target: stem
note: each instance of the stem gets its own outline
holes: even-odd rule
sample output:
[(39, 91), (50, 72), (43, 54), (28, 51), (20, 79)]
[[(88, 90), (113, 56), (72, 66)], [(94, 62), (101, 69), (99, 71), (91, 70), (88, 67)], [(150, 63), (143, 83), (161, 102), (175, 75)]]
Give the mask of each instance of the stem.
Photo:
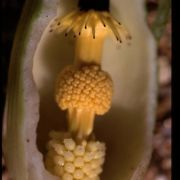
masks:
[(96, 64), (100, 65), (101, 63), (102, 52), (103, 48), (104, 40), (104, 35), (99, 35), (93, 38), (91, 33), (87, 35), (85, 35), (85, 34), (81, 36), (81, 35), (77, 38), (75, 48), (75, 64), (77, 65), (81, 65), (82, 63), (91, 64)]
[(86, 137), (91, 134), (92, 130), (93, 130), (94, 118), (95, 115), (94, 112), (88, 109), (83, 109), (72, 108), (68, 109), (68, 115), (69, 125), (69, 129), (72, 133), (76, 134), (76, 136), (80, 139), (84, 139), (82, 138)]

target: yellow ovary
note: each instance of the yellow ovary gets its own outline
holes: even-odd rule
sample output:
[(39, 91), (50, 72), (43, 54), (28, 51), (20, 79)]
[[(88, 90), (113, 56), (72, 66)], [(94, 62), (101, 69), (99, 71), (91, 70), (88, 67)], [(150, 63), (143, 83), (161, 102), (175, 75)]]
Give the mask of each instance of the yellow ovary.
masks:
[[(94, 180), (98, 179), (102, 171), (102, 167), (104, 162), (105, 156), (105, 152), (106, 148), (104, 143), (97, 141), (83, 141), (78, 143), (74, 140), (72, 139), (70, 133), (68, 139), (63, 139), (64, 137), (60, 135), (58, 136), (51, 137), (51, 140), (48, 142), (54, 142), (54, 144), (50, 143), (48, 143), (48, 150), (45, 161), (46, 168), (53, 174), (63, 179), (88, 179)], [(59, 146), (63, 147), (64, 151), (64, 155), (60, 154), (55, 150), (54, 146)], [(97, 148), (92, 149), (88, 146), (92, 146), (92, 145)], [(91, 155), (89, 159), (88, 157), (88, 163), (87, 160), (87, 155)], [(101, 152), (102, 156), (95, 156), (97, 155)], [(75, 148), (69, 150), (69, 146)], [(72, 161), (71, 156), (74, 156), (73, 160)], [(68, 141), (68, 146), (67, 148), (67, 143)], [(71, 161), (68, 160), (71, 159)], [(53, 133), (55, 132), (54, 130)]]

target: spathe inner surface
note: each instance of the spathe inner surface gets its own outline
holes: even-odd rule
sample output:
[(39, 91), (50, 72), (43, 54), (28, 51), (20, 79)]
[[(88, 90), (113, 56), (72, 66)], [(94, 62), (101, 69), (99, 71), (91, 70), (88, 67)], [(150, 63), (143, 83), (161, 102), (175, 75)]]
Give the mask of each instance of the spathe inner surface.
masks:
[[(148, 35), (144, 26), (140, 26), (142, 22), (137, 22), (137, 25), (132, 24), (134, 13), (129, 14), (130, 20), (125, 24), (130, 28), (133, 39), (130, 47), (124, 45), (119, 48), (115, 42), (109, 39), (106, 41), (104, 49), (102, 68), (111, 74), (114, 84), (114, 93), (112, 107), (108, 113), (103, 116), (97, 117), (95, 121), (95, 133), (98, 140), (104, 141), (107, 145), (107, 152), (106, 161), (102, 177), (103, 180), (119, 179), (124, 180), (130, 179), (133, 172), (141, 160), (144, 152), (147, 131), (146, 127), (148, 99), (149, 74), (149, 70), (148, 68), (150, 56), (149, 54)], [(66, 130), (66, 113), (60, 110), (56, 104), (54, 98), (54, 86), (57, 75), (65, 66), (73, 63), (74, 58), (74, 41), (70, 38), (65, 37), (64, 34), (58, 34), (50, 33), (47, 29), (44, 33), (36, 51), (34, 59), (33, 71), (34, 79), (40, 95), (40, 118), (37, 130), (37, 142), (38, 148), (43, 154), (45, 151), (45, 145), (48, 139), (48, 132), (51, 130)]]
[(44, 153), (45, 152), (45, 148), (44, 144), (47, 142), (48, 136), (48, 132), (53, 129), (56, 130), (66, 130), (66, 124), (65, 122), (66, 118), (66, 113), (60, 110), (55, 102), (55, 96), (54, 98), (55, 88), (55, 84), (56, 78), (59, 72), (66, 66), (73, 63), (73, 54), (74, 42), (65, 37), (63, 34), (59, 35), (51, 33), (47, 32), (44, 34), (36, 52), (34, 60), (34, 64), (33, 68), (34, 78), (39, 91), (40, 99), (40, 119), (37, 130), (38, 135), (37, 138), (37, 143), (40, 151)]

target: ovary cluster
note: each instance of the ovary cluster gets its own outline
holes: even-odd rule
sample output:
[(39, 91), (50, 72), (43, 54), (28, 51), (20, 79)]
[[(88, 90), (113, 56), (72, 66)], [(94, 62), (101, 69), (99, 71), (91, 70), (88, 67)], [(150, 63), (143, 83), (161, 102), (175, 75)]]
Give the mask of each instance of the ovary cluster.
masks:
[(91, 141), (84, 140), (78, 143), (74, 141), (69, 133), (62, 133), (53, 131), (49, 134), (51, 139), (48, 143), (48, 151), (45, 162), (46, 168), (53, 174), (62, 178), (62, 180), (99, 180), (99, 176), (102, 171), (102, 166), (104, 162), (105, 158), (105, 144), (101, 142), (97, 141), (89, 140)]
[(60, 107), (61, 109), (65, 110), (69, 108), (74, 108), (85, 109), (83, 108), (91, 109), (95, 114), (102, 115), (110, 109), (112, 96), (112, 86), (113, 84), (111, 79), (108, 73), (102, 70), (101, 69), (99, 65), (87, 65), (83, 66), (77, 70), (72, 66), (70, 66), (64, 69), (60, 74), (58, 78), (58, 82), (56, 84), (56, 101)]

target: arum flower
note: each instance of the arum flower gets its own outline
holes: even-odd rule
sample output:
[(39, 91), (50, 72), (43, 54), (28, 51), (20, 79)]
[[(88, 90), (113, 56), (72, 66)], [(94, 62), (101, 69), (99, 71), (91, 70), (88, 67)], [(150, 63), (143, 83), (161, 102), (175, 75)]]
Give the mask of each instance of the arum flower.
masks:
[[(54, 99), (54, 84), (61, 86), (61, 84), (56, 84), (56, 79), (59, 73), (66, 67), (73, 64), (69, 71), (76, 74), (76, 70), (80, 70), (85, 65), (94, 65), (99, 68), (98, 70), (107, 77), (108, 87), (113, 80), (113, 93), (112, 100), (110, 100), (111, 92), (111, 87), (108, 96), (109, 96), (105, 115), (96, 117), (94, 123), (94, 133), (97, 139), (89, 141), (88, 138), (84, 140), (85, 144), (100, 142), (106, 144), (105, 162), (103, 168), (101, 179), (119, 179), (123, 180), (134, 179), (143, 179), (143, 175), (150, 159), (151, 151), (151, 140), (154, 122), (154, 114), (156, 103), (156, 44), (145, 22), (145, 14), (143, 6), (144, 0), (129, 0), (123, 1), (111, 0), (109, 5), (110, 9), (110, 14), (106, 12), (97, 13), (97, 8), (93, 11), (87, 11), (79, 20), (81, 23), (74, 24), (72, 19), (68, 19), (66, 15), (77, 9), (77, 2), (69, 0), (53, 0), (49, 1), (45, 0), (40, 1), (28, 0), (25, 5), (24, 10), (16, 36), (12, 53), (9, 78), (7, 101), (5, 111), (4, 152), (9, 172), (12, 179), (25, 180), (31, 179), (46, 180), (54, 180), (58, 179), (56, 171), (50, 172), (51, 168), (47, 171), (49, 156), (54, 155), (56, 150), (57, 145), (66, 148), (74, 148), (80, 145), (84, 141), (74, 141), (72, 134), (59, 136), (58, 143), (49, 143), (55, 142), (55, 137), (51, 136), (49, 142), (48, 133), (55, 129), (59, 132), (67, 131), (66, 112), (59, 109)], [(74, 160), (76, 153), (70, 149), (71, 155), (62, 155), (54, 158), (53, 163), (63, 165), (67, 159), (79, 166), (85, 162), (80, 160)], [(75, 179), (85, 178), (84, 172), (80, 171), (75, 171), (74, 165), (70, 164), (63, 167), (67, 173), (63, 173), (66, 179), (71, 178), (72, 174)], [(71, 32), (76, 34), (76, 39), (66, 38), (62, 32), (63, 30), (69, 37)], [(80, 133), (88, 135), (92, 130), (91, 125)], [(131, 45), (127, 46), (125, 39), (130, 39), (129, 33), (132, 36)], [(97, 179), (101, 172), (102, 164), (105, 161), (101, 159), (100, 168), (97, 172)], [(107, 35), (112, 35), (116, 37), (118, 41), (112, 41)], [(58, 27), (59, 21), (62, 28), (58, 33), (54, 32)], [(81, 27), (82, 23), (87, 23), (87, 29)], [(56, 93), (57, 100), (63, 94)], [(118, 19), (123, 26), (119, 25), (114, 18)], [(123, 43), (120, 43), (122, 35), (124, 38)], [(76, 13), (82, 13), (82, 9), (80, 12), (76, 12), (73, 16), (77, 17)], [(84, 22), (86, 14), (89, 20)], [(67, 18), (66, 21), (58, 17)], [(46, 147), (48, 142), (48, 155)], [(58, 170), (61, 178), (62, 172)], [(90, 152), (85, 149), (84, 153)], [(60, 106), (63, 106), (60, 101)]]

